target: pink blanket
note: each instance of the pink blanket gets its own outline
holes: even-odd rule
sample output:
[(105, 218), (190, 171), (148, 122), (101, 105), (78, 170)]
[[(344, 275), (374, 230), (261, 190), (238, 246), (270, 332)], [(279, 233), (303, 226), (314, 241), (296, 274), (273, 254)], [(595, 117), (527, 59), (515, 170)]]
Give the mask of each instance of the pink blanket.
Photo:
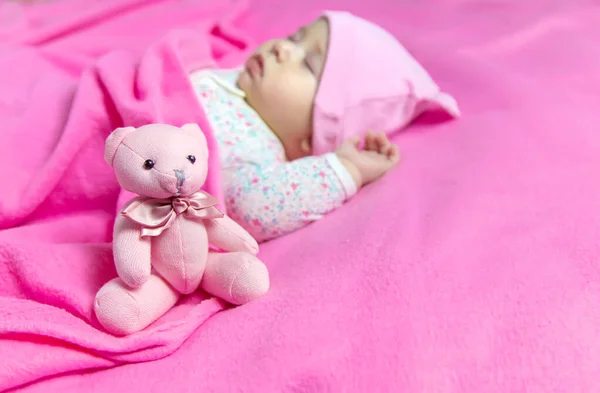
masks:
[[(1, 178), (7, 186), (1, 198), (0, 267), (1, 389), (64, 373), (23, 387), (28, 392), (78, 391), (271, 392), (594, 392), (600, 388), (600, 263), (600, 183), (596, 178), (600, 164), (600, 96), (600, 7), (586, 0), (546, 0), (487, 2), (476, 0), (419, 1), (357, 0), (287, 3), (283, 10), (279, 0), (258, 0), (241, 15), (233, 4), (186, 1), (132, 1), (104, 1), (99, 9), (83, 6), (53, 19), (51, 11), (24, 12), (22, 25), (16, 21), (0, 47), (0, 110), (6, 142), (0, 146)], [(436, 115), (425, 116), (396, 139), (403, 153), (403, 164), (383, 180), (366, 188), (343, 208), (305, 229), (264, 245), (259, 256), (269, 265), (273, 288), (265, 298), (242, 307), (224, 310), (213, 300), (190, 299), (149, 331), (122, 340), (98, 332), (88, 307), (95, 289), (113, 272), (107, 243), (118, 190), (109, 170), (101, 165), (101, 141), (115, 121), (204, 119), (192, 104), (176, 61), (183, 33), (177, 33), (141, 52), (176, 25), (188, 26), (205, 38), (228, 29), (214, 27), (217, 20), (256, 40), (290, 31), (320, 7), (337, 8), (344, 6), (389, 28), (431, 72), (444, 89), (456, 95), (464, 115), (458, 122), (440, 122)], [(236, 40), (211, 40), (214, 54), (231, 65), (242, 56)], [(82, 66), (113, 48), (127, 50), (109, 54), (81, 75)], [(58, 1), (47, 9), (61, 11)]]

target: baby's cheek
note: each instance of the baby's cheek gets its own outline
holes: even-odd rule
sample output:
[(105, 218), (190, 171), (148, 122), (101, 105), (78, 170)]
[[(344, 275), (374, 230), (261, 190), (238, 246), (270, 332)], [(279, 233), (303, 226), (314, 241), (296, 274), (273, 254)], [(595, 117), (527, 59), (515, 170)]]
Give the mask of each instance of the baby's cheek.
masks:
[(237, 82), (238, 87), (248, 95), (251, 91), (251, 81), (249, 76), (247, 72), (245, 70), (240, 73)]
[(306, 116), (311, 111), (313, 100), (313, 95), (308, 91), (300, 87), (295, 88), (282, 89), (273, 89), (268, 95), (268, 100), (269, 106), (274, 108), (282, 114), (294, 118)]

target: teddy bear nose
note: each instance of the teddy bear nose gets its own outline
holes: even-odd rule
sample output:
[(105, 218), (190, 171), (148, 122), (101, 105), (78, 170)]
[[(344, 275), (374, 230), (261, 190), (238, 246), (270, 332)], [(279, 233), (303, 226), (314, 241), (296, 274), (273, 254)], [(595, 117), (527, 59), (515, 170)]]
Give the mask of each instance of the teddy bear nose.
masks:
[(174, 170), (177, 180), (177, 189), (179, 190), (182, 186), (185, 180), (185, 176), (183, 171), (179, 170), (175, 169), (177, 170)]

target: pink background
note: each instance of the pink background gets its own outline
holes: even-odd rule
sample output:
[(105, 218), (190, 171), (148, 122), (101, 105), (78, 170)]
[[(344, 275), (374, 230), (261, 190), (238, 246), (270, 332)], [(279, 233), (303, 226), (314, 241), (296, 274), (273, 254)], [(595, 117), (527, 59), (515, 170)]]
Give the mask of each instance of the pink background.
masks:
[[(447, 123), (434, 114), (423, 117), (396, 139), (403, 155), (403, 164), (379, 182), (368, 187), (331, 216), (294, 234), (263, 245), (260, 255), (271, 271), (272, 289), (265, 298), (246, 306), (218, 312), (191, 334), (172, 355), (159, 360), (117, 366), (113, 361), (73, 364), (65, 375), (21, 379), (19, 383), (32, 382), (24, 392), (135, 392), (367, 392), (592, 392), (600, 390), (600, 269), (599, 265), (600, 143), (598, 132), (600, 93), (600, 6), (589, 0), (536, 0), (310, 1), (284, 2), (273, 0), (256, 0), (242, 13), (228, 17), (241, 35), (257, 41), (293, 30), (320, 9), (342, 7), (383, 25), (398, 37), (444, 89), (456, 97), (464, 114), (461, 120)], [(38, 50), (59, 59), (64, 75), (76, 76), (95, 57), (117, 48), (140, 51), (175, 26), (193, 26), (208, 15), (227, 15), (228, 4), (206, 1), (88, 1), (63, 0), (25, 10), (5, 2), (0, 9), (0, 35), (0, 61), (21, 51), (32, 63)], [(4, 250), (17, 239), (28, 224), (3, 221), (0, 237)], [(30, 342), (29, 357), (47, 365), (59, 360), (48, 354), (49, 342)], [(16, 66), (10, 76), (0, 76), (0, 87), (8, 79), (28, 90), (35, 66), (23, 75)], [(43, 372), (27, 374), (28, 362), (3, 373), (44, 376)], [(88, 235), (91, 242), (105, 242), (106, 227)], [(237, 62), (244, 54), (221, 58), (224, 65)], [(103, 360), (103, 353), (91, 351), (90, 355)], [(105, 370), (85, 370), (91, 364)], [(10, 176), (0, 168), (0, 179)]]

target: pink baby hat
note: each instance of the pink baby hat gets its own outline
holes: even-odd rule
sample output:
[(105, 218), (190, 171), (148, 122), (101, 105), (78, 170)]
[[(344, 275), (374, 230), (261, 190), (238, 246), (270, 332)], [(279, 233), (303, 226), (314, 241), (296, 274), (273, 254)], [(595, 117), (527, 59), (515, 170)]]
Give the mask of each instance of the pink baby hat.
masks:
[(329, 20), (329, 45), (326, 63), (314, 104), (313, 119), (313, 154), (318, 155), (333, 151), (348, 137), (356, 135), (363, 135), (370, 130), (389, 133), (397, 131), (407, 125), (417, 116), (428, 109), (441, 108), (453, 117), (458, 117), (460, 113), (456, 100), (451, 96), (441, 91), (439, 87), (425, 70), (392, 35), (377, 25), (344, 11), (325, 11), (324, 16)]

